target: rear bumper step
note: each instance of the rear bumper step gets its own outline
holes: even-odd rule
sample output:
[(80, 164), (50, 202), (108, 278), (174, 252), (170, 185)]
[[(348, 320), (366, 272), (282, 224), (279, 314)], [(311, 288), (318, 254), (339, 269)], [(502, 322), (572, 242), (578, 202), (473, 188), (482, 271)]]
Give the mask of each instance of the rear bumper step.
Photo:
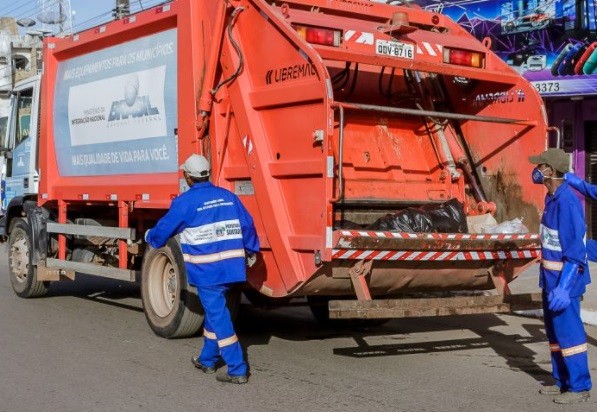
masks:
[(336, 230), (333, 234), (335, 247), (331, 251), (331, 259), (350, 260), (372, 260), (395, 261), (407, 260), (424, 261), (464, 261), (487, 260), (537, 259), (540, 252), (540, 240), (538, 234), (459, 234), (437, 233), (411, 233), (384, 231), (346, 230)]
[(331, 319), (374, 319), (407, 318), (475, 314), (496, 313), (510, 313), (514, 311), (540, 309), (542, 304), (542, 297), (540, 293), (530, 293), (528, 294), (477, 296), (438, 298), (402, 299), (354, 300), (330, 300), (329, 305), (329, 313)]

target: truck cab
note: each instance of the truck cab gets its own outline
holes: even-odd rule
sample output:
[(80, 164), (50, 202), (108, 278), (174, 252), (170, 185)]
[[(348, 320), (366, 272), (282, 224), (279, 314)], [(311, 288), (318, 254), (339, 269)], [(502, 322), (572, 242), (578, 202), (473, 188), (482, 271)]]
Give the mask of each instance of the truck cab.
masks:
[(39, 115), (40, 76), (34, 76), (18, 83), (9, 97), (11, 101), (11, 107), (4, 133), (0, 137), (0, 164), (2, 164), (2, 213), (7, 213), (11, 202), (22, 203), (23, 199), (37, 196), (39, 181), (37, 147), (38, 143)]

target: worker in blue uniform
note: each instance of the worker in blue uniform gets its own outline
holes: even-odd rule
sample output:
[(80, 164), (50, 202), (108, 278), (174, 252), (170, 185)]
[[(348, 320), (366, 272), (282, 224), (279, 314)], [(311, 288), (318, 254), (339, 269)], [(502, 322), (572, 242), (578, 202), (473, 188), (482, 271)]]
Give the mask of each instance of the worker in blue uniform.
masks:
[(542, 256), (540, 272), (540, 286), (543, 291), (543, 304), (545, 328), (551, 352), (553, 374), (556, 384), (551, 386), (544, 386), (539, 392), (548, 395), (556, 395), (553, 402), (565, 404), (584, 402), (590, 397), (591, 381), (588, 364), (586, 333), (580, 317), (580, 299), (590, 281), (589, 271), (586, 258), (584, 213), (579, 200), (571, 190), (568, 183), (563, 177), (569, 170), (569, 158), (563, 150), (552, 148), (536, 156), (529, 157), (530, 162), (537, 165), (532, 172), (532, 181), (537, 184), (544, 184), (548, 191), (545, 200), (545, 208), (542, 216), (540, 229), (542, 249)]
[(259, 240), (251, 217), (236, 195), (225, 189), (217, 187), (209, 182), (210, 165), (205, 157), (193, 154), (189, 157), (180, 168), (190, 189), (174, 199), (168, 212), (157, 222), (156, 226), (145, 233), (145, 241), (154, 248), (162, 248), (170, 237), (180, 234), (180, 242), (185, 264), (189, 284), (196, 286), (205, 313), (204, 326), (204, 343), (200, 356), (192, 358), (193, 365), (205, 373), (215, 373), (217, 362), (222, 358), (228, 367), (227, 375), (217, 375), (217, 380), (230, 383), (243, 384), (248, 381), (248, 366), (233, 326), (226, 302), (226, 293), (233, 284), (246, 281), (246, 265), (252, 265), (255, 261), (255, 255), (259, 250)]
[[(586, 197), (588, 197), (594, 200), (597, 200), (597, 185), (591, 184), (585, 181), (571, 172), (565, 174), (565, 179), (568, 183), (568, 184)], [(591, 239), (587, 239), (586, 245), (587, 247), (587, 254), (588, 260), (593, 261), (597, 261), (597, 240)]]

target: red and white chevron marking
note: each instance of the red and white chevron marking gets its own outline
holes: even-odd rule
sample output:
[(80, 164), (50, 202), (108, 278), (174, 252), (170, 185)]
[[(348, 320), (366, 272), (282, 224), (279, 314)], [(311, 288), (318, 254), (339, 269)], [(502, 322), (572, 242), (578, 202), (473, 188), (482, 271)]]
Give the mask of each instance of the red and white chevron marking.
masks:
[(422, 42), (417, 44), (417, 54), (427, 54), (431, 56), (442, 56), (442, 53), (443, 49), (442, 45), (437, 44), (433, 44), (426, 42)]
[(396, 261), (468, 261), (491, 260), (520, 259), (530, 259), (537, 258), (540, 252), (536, 250), (493, 251), (389, 251), (367, 250), (337, 249), (332, 249), (332, 259), (346, 259)]
[(407, 239), (419, 239), (442, 240), (538, 240), (540, 235), (535, 233), (519, 234), (457, 234), (435, 233), (414, 233), (400, 232), (378, 231), (368, 231), (340, 230), (340, 236), (363, 237), (367, 237)]
[(372, 45), (374, 44), (374, 34), (370, 32), (365, 32), (353, 30), (347, 30), (344, 34), (344, 42), (351, 42), (359, 44)]

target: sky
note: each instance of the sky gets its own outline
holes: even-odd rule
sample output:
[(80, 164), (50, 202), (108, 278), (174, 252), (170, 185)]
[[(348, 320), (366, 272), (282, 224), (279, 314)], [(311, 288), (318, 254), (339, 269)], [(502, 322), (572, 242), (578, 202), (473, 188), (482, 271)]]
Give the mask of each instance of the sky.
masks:
[[(73, 19), (73, 26), (75, 32), (104, 23), (112, 19), (112, 10), (115, 6), (117, 0), (70, 0)], [(16, 20), (29, 18), (37, 21), (37, 24), (29, 29), (38, 29), (42, 28), (41, 23), (37, 20), (41, 10), (41, 0), (0, 0), (0, 16), (14, 17)], [(131, 12), (139, 11), (142, 7), (146, 8), (163, 2), (163, 0), (130, 0)], [(57, 10), (58, 0), (45, 0), (46, 5), (52, 10)]]

